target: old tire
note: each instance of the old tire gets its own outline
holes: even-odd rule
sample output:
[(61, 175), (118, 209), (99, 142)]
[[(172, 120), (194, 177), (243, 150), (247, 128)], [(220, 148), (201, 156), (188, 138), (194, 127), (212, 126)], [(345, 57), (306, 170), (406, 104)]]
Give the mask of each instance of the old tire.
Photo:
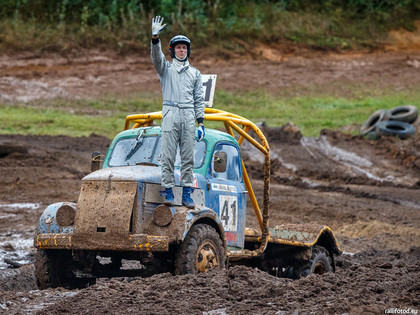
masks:
[(417, 120), (418, 116), (418, 110), (416, 106), (410, 105), (403, 105), (405, 106), (400, 106), (393, 108), (389, 110), (390, 116), (390, 120), (405, 122), (409, 123), (410, 124), (414, 123)]
[(377, 125), (376, 130), (377, 134), (380, 135), (389, 136), (393, 136), (397, 137), (401, 139), (406, 139), (413, 135), (415, 131), (415, 127), (410, 124), (405, 122), (397, 121), (390, 121), (392, 120), (388, 121), (381, 122)]
[(362, 125), (360, 129), (360, 134), (364, 136), (375, 130), (376, 127), (379, 122), (388, 120), (390, 116), (389, 112), (387, 110), (383, 109), (379, 109), (370, 116)]
[(192, 227), (178, 250), (175, 265), (175, 274), (179, 275), (184, 274), (194, 274), (206, 272), (212, 269), (224, 269), (226, 254), (221, 238), (214, 228), (205, 224), (197, 224)]
[(73, 267), (74, 265), (71, 252), (70, 250), (37, 250), (35, 264), (35, 275), (38, 287), (41, 289), (60, 287), (64, 287), (69, 289), (82, 288), (95, 283), (97, 279), (87, 278), (76, 278), (73, 272)]
[(329, 253), (324, 247), (318, 246), (314, 246), (312, 249), (312, 256), (310, 261), (302, 262), (296, 264), (293, 268), (288, 270), (287, 277), (295, 279), (299, 279), (303, 277), (306, 277), (312, 274), (319, 274), (321, 275), (325, 273), (333, 271), (332, 262)]

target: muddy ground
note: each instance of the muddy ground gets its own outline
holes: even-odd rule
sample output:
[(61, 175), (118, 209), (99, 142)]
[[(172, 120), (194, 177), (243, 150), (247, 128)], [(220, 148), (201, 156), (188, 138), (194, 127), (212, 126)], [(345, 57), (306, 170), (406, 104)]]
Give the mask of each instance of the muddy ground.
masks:
[[(337, 260), (337, 272), (320, 276), (313, 275), (301, 280), (279, 279), (254, 269), (239, 266), (196, 276), (175, 276), (163, 274), (147, 278), (102, 279), (94, 286), (79, 290), (53, 289), (38, 291), (34, 277), (32, 238), (40, 214), (48, 204), (59, 201), (77, 201), (81, 178), (89, 173), (91, 152), (98, 150), (105, 153), (110, 140), (97, 135), (82, 138), (39, 136), (0, 135), (0, 255), (0, 313), (11, 314), (33, 313), (46, 314), (78, 313), (147, 314), (294, 314), (321, 313), (379, 314), (388, 309), (420, 310), (420, 126), (417, 120), (415, 136), (409, 139), (381, 138), (375, 141), (337, 131), (322, 130), (317, 138), (303, 138), (295, 125), (278, 128), (263, 127), (270, 144), (272, 161), (270, 226), (285, 223), (315, 223), (328, 225), (335, 231), (344, 252)], [(229, 90), (249, 90), (255, 88), (266, 88), (272, 92), (287, 89), (292, 93), (301, 93), (316, 88), (338, 95), (352, 94), (351, 86), (364, 86), (371, 90), (392, 89), (408, 91), (420, 86), (420, 52), (384, 52), (371, 54), (295, 56), (291, 53), (281, 55), (269, 50), (263, 50), (261, 56), (225, 61), (215, 58), (197, 62), (203, 73), (218, 73), (218, 87)], [(111, 93), (129, 93), (160, 88), (148, 58), (136, 56), (121, 57), (108, 53), (93, 52), (82, 57), (73, 58), (56, 56), (39, 57), (32, 54), (0, 57), (0, 99), (4, 102), (28, 101), (29, 106), (42, 106), (41, 99), (57, 97), (87, 98)], [(243, 151), (258, 199), (262, 196), (261, 158), (245, 145)], [(250, 207), (247, 217), (248, 226), (257, 227)], [(232, 80), (240, 75), (242, 80)]]

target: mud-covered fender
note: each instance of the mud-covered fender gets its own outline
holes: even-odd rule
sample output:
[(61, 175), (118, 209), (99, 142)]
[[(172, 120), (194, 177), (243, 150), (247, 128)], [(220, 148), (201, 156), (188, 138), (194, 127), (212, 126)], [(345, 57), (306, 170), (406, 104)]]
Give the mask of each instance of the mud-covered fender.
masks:
[[(333, 232), (329, 227), (316, 224), (282, 224), (269, 229), (270, 235), (270, 242), (274, 243), (294, 246), (309, 249), (316, 245), (324, 247), (329, 253), (334, 271), (335, 271), (335, 265), (334, 254), (339, 256), (342, 252), (339, 244)], [(310, 255), (312, 251), (305, 251)], [(304, 254), (304, 251), (300, 252)]]
[(170, 207), (173, 214), (172, 222), (167, 226), (163, 227), (159, 226), (153, 222), (153, 218), (150, 219), (145, 230), (146, 234), (155, 235), (168, 236), (171, 244), (176, 244), (180, 243), (184, 240), (192, 226), (196, 224), (207, 224), (213, 227), (219, 234), (225, 248), (226, 246), (225, 232), (221, 222), (218, 216), (212, 209), (204, 207), (196, 207), (195, 209), (191, 209), (184, 207)]
[(40, 218), (37, 229), (37, 234), (53, 233), (72, 234), (73, 232), (73, 225), (62, 227), (57, 222), (57, 212), (60, 207), (64, 206), (68, 206), (72, 208), (76, 211), (76, 203), (66, 202), (58, 202), (60, 203), (55, 203), (48, 206), (43, 212)]
[(342, 253), (338, 242), (332, 230), (327, 226), (315, 224), (281, 224), (283, 225), (278, 225), (273, 228), (269, 228), (270, 236), (270, 242), (295, 246), (307, 247), (311, 247), (315, 245), (319, 245), (324, 247), (332, 253), (339, 255)]
[(320, 232), (318, 236), (316, 241), (316, 245), (322, 246), (326, 248), (330, 253), (330, 256), (333, 257), (333, 254), (337, 255), (341, 255), (342, 251), (340, 247), (340, 245), (332, 230), (328, 227), (324, 227)]
[(332, 267), (334, 272), (336, 271), (336, 267), (334, 254), (337, 255), (341, 255), (342, 253), (339, 243), (331, 229), (325, 226), (319, 234), (316, 243), (316, 245), (323, 246), (329, 253), (330, 259), (331, 257)]

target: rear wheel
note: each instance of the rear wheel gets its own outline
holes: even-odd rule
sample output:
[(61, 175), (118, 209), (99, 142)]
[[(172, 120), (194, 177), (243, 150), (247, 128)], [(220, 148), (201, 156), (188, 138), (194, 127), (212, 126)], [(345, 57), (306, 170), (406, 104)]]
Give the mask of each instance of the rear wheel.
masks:
[(192, 227), (189, 232), (184, 241), (181, 245), (177, 253), (175, 268), (175, 274), (194, 274), (206, 272), (212, 269), (221, 269), (225, 268), (225, 252), (222, 241), (219, 235), (213, 227), (205, 224), (197, 224)]
[(330, 256), (328, 252), (324, 247), (316, 246), (315, 246), (312, 251), (311, 268), (311, 273), (323, 275), (322, 274), (333, 271), (332, 270), (332, 264)]
[(314, 246), (312, 249), (312, 256), (310, 260), (296, 263), (293, 267), (289, 267), (286, 272), (286, 276), (290, 278), (296, 279), (300, 279), (302, 277), (306, 277), (312, 274), (319, 274), (321, 275), (327, 272), (331, 272), (333, 270), (332, 266), (332, 262), (330, 256), (328, 252), (324, 247), (318, 246)]
[(72, 258), (72, 254), (70, 250), (38, 250), (36, 255), (35, 268), (35, 275), (37, 280), (37, 284), (40, 289), (63, 287), (70, 289), (78, 288), (82, 288), (95, 283), (97, 279), (87, 278), (77, 278), (73, 272), (74, 263)]

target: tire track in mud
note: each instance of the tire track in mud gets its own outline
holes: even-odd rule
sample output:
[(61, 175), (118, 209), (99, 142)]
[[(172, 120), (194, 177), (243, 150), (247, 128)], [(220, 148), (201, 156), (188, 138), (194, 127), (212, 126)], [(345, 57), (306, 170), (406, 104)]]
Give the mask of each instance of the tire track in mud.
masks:
[[(397, 205), (401, 205), (415, 208), (420, 210), (420, 202), (410, 201), (403, 199), (399, 199), (392, 196), (388, 196), (381, 194), (374, 193), (365, 191), (355, 190), (350, 187), (335, 185), (327, 185), (315, 183), (314, 182), (299, 178), (283, 178), (276, 176), (272, 179), (274, 183), (283, 185), (288, 186), (297, 187), (302, 189), (318, 191), (319, 192), (335, 192), (340, 193), (359, 198), (373, 199), (392, 203)], [(402, 189), (407, 190), (411, 192), (413, 196), (417, 194), (419, 188), (411, 186), (401, 185), (403, 184), (381, 183), (375, 182), (375, 185), (371, 186), (364, 185), (365, 187), (371, 189), (377, 187), (390, 187)]]

